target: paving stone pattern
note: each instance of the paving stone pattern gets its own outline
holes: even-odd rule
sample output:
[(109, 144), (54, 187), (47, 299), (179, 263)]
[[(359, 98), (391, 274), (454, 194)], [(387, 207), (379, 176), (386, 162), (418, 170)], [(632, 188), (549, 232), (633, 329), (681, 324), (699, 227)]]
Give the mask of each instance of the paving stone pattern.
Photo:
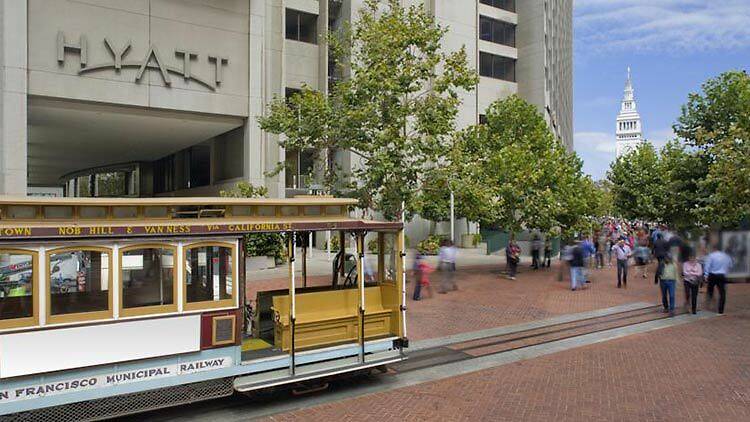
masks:
[[(727, 315), (565, 351), (470, 374), (387, 392), (374, 394), (273, 416), (268, 420), (279, 421), (303, 420), (310, 421), (346, 420), (468, 421), (749, 421), (750, 415), (750, 284), (730, 285)], [(583, 292), (556, 293), (556, 289), (547, 290), (554, 296), (566, 296), (572, 299), (531, 300), (528, 306), (516, 303), (512, 315), (529, 316), (527, 309), (542, 309), (546, 312), (568, 312), (580, 306), (602, 306), (603, 299), (586, 299), (596, 291), (606, 297), (611, 295), (604, 283)], [(633, 283), (633, 287), (622, 295), (628, 298), (647, 294), (646, 283)], [(480, 306), (502, 315), (488, 298), (477, 295)], [(542, 289), (520, 278), (514, 283), (527, 285), (530, 290)], [(495, 280), (514, 292), (512, 281)], [(489, 280), (471, 285), (484, 286)]]

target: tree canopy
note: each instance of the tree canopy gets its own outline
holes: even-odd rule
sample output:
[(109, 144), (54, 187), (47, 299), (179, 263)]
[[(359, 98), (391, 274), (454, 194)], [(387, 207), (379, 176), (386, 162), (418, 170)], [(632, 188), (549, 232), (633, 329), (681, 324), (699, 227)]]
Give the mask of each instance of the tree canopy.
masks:
[(701, 92), (690, 94), (673, 129), (677, 136), (658, 152), (649, 143), (612, 163), (608, 175), (612, 187), (615, 209), (624, 217), (664, 222), (680, 230), (686, 230), (694, 227), (714, 225), (725, 228), (735, 228), (750, 219), (750, 78), (745, 72), (727, 72), (704, 83)]
[(440, 163), (455, 129), (454, 124), (460, 103), (459, 92), (473, 90), (477, 82), (476, 72), (468, 67), (465, 49), (446, 53), (442, 47), (446, 28), (438, 23), (421, 5), (402, 7), (397, 0), (365, 0), (355, 25), (328, 37), (337, 70), (350, 76), (332, 86), (328, 95), (308, 88), (292, 98), (289, 104), (279, 97), (269, 105), (267, 115), (258, 118), (261, 128), (271, 133), (284, 135), (280, 143), (287, 149), (307, 149), (328, 153), (328, 163), (334, 151), (349, 151), (355, 158), (350, 175), (329, 165), (326, 181), (329, 190), (344, 181), (349, 194), (358, 197), (361, 208), (379, 211), (387, 218), (394, 219), (400, 216), (402, 202), (412, 209), (417, 193), (428, 171)]
[(698, 205), (700, 214), (704, 221), (732, 227), (743, 221), (750, 219), (750, 77), (745, 71), (729, 71), (709, 80), (702, 85), (702, 92), (690, 94), (681, 114), (673, 128), (678, 137), (695, 150), (691, 154), (696, 156), (696, 161), (701, 160), (706, 175), (699, 179), (698, 185), (704, 196)]
[(469, 128), (460, 133), (453, 146), (450, 164), (454, 175), (455, 191), (460, 193), (471, 217), (486, 227), (496, 227), (511, 231), (517, 231), (524, 228), (534, 228), (546, 231), (558, 228), (564, 231), (576, 228), (597, 210), (598, 192), (591, 179), (583, 175), (581, 160), (566, 148), (550, 131), (543, 117), (534, 106), (514, 95), (495, 102), (487, 109), (487, 124)]

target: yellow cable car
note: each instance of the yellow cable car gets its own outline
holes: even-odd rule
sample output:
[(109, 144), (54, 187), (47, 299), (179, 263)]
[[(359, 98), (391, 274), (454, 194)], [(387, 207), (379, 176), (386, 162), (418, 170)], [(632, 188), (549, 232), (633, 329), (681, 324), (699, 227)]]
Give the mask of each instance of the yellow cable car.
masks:
[[(31, 418), (98, 419), (175, 405), (377, 367), (404, 359), (404, 348), (408, 346), (405, 321), (405, 273), (403, 224), (360, 219), (349, 216), (355, 200), (325, 197), (306, 197), (287, 199), (186, 198), (110, 199), (0, 197), (0, 415), (17, 414)], [(257, 242), (263, 236), (277, 242), (283, 236), (283, 270), (271, 264), (260, 270), (256, 257), (246, 256), (247, 242)], [(322, 249), (338, 244), (335, 257)], [(371, 260), (366, 245), (375, 250)]]

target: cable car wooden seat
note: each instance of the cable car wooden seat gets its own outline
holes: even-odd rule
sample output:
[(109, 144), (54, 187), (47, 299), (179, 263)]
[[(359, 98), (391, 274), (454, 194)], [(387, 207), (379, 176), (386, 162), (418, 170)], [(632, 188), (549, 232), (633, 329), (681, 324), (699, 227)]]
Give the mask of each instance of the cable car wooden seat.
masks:
[[(359, 329), (358, 306), (358, 289), (340, 289), (326, 291), (296, 294), (295, 348), (301, 349), (333, 344), (357, 341)], [(381, 286), (365, 287), (365, 339), (387, 336), (391, 334), (391, 320), (394, 310), (384, 307)], [(290, 300), (289, 295), (273, 296), (274, 328), (274, 336), (275, 346), (285, 351), (289, 350), (291, 341)]]

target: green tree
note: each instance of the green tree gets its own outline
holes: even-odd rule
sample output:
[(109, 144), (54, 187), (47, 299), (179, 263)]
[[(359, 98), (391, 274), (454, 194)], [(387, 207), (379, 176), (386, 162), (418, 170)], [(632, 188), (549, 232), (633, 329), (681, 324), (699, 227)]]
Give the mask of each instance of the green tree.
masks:
[[(272, 256), (278, 262), (283, 260), (286, 256), (284, 235), (280, 233), (249, 233), (244, 235), (244, 243), (247, 256)], [(246, 182), (238, 182), (235, 186), (228, 190), (221, 190), (219, 195), (223, 197), (240, 198), (261, 198), (267, 196), (268, 190), (262, 186), (258, 187)]]
[(707, 162), (699, 152), (690, 150), (681, 142), (677, 140), (672, 140), (659, 153), (659, 171), (663, 179), (663, 213), (660, 220), (680, 231), (685, 231), (705, 223), (701, 210), (705, 206), (706, 196), (704, 181), (708, 171)]
[[(468, 67), (465, 49), (446, 53), (442, 48), (446, 28), (440, 24), (421, 6), (402, 7), (398, 0), (365, 0), (355, 27), (329, 37), (329, 42), (338, 72), (349, 73), (349, 77), (333, 86), (328, 96), (308, 89), (293, 98), (290, 108), (283, 99), (275, 99), (269, 106), (267, 116), (258, 118), (261, 128), (271, 133), (284, 135), (283, 146), (290, 149), (326, 151), (348, 151), (359, 161), (352, 166), (349, 187), (363, 208), (379, 211), (388, 219), (399, 218), (403, 201), (412, 209), (418, 191), (428, 170), (439, 164), (454, 131), (454, 123), (460, 103), (459, 91), (473, 89), (477, 82), (476, 72)], [(326, 179), (329, 189), (350, 175), (328, 166), (330, 172), (336, 172)]]
[(705, 197), (699, 203), (699, 213), (704, 221), (732, 227), (750, 219), (750, 77), (745, 71), (730, 71), (708, 81), (702, 85), (702, 92), (690, 94), (687, 103), (683, 106), (681, 115), (673, 128), (678, 137), (684, 140), (688, 146), (695, 148), (695, 153), (705, 163), (706, 175), (698, 183)]
[(573, 153), (568, 152), (564, 145), (552, 135), (544, 119), (534, 106), (514, 95), (491, 104), (487, 111), (487, 124), (473, 127), (461, 132), (454, 143), (450, 156), (450, 167), (454, 176), (455, 192), (461, 193), (456, 204), (464, 204), (466, 215), (486, 227), (495, 227), (514, 232), (527, 228), (534, 228), (548, 232), (555, 228), (576, 227), (593, 207), (590, 188), (594, 183), (582, 175), (580, 159)]
[(607, 176), (612, 185), (613, 203), (615, 210), (620, 216), (630, 219), (640, 219), (652, 221), (662, 221), (664, 216), (665, 179), (660, 167), (659, 155), (651, 143), (645, 142), (636, 149), (627, 154), (617, 158), (610, 166)]

